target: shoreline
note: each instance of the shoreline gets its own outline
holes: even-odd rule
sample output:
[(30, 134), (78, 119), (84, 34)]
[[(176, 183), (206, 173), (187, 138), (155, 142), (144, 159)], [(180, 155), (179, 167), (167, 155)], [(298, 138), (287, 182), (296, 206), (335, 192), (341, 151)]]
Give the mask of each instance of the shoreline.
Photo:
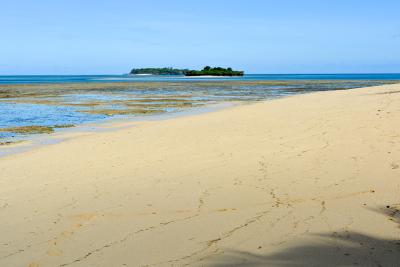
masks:
[(251, 104), (244, 102), (239, 103), (229, 102), (222, 102), (220, 103), (207, 105), (200, 107), (196, 107), (164, 114), (147, 116), (127, 117), (129, 116), (114, 118), (116, 117), (111, 117), (98, 121), (80, 124), (73, 127), (59, 129), (55, 132), (47, 134), (29, 134), (25, 135), (26, 139), (21, 136), (13, 142), (5, 139), (5, 143), (11, 142), (12, 143), (0, 147), (0, 159), (5, 157), (30, 151), (44, 146), (57, 144), (72, 138), (78, 138), (86, 135), (118, 130), (122, 128), (134, 127), (146, 122), (170, 120), (182, 117), (191, 116), (214, 112), (236, 106)]
[[(77, 133), (84, 131), (95, 132), (103, 127), (107, 127), (114, 122), (132, 122), (158, 120), (166, 118), (171, 118), (193, 114), (207, 112), (214, 109), (213, 106), (235, 105), (239, 104), (235, 101), (230, 101), (218, 103), (208, 104), (201, 107), (195, 107), (173, 111), (172, 113), (167, 112), (159, 115), (147, 115), (125, 116), (118, 118), (112, 116), (95, 121), (78, 124), (71, 128), (62, 130), (58, 129), (55, 133), (47, 134), (34, 134), (20, 135), (15, 138), (2, 138), (5, 143), (22, 140), (26, 142), (16, 144), (10, 144), (0, 147), (0, 157), (22, 152), (35, 148), (42, 145), (58, 143), (65, 139), (61, 136), (64, 134)], [(111, 84), (101, 83), (68, 83), (46, 84), (30, 84), (0, 85), (0, 90), (6, 90), (7, 93), (9, 89), (22, 89), (20, 92), (31, 94), (44, 94), (52, 92), (53, 88), (63, 91), (64, 93), (69, 91), (77, 93), (82, 90), (100, 89), (106, 87), (110, 89), (119, 89), (128, 87), (133, 84), (138, 85), (139, 83), (123, 83), (117, 82)], [(265, 85), (269, 85), (304, 84), (304, 82), (311, 84), (329, 84), (333, 82), (340, 83), (356, 82), (354, 81), (339, 81), (325, 80), (305, 81), (297, 80), (295, 81), (286, 80), (282, 81), (243, 81), (223, 82), (222, 84), (242, 85), (243, 84), (252, 85), (256, 84)], [(245, 104), (262, 101), (270, 101), (279, 98), (291, 96), (291, 94), (281, 94), (283, 95), (270, 96), (263, 100), (241, 100), (242, 104)], [(378, 83), (391, 84), (396, 81), (387, 80), (385, 81), (377, 81)], [(222, 83), (216, 82), (207, 82), (207, 84), (214, 85), (219, 85)], [(175, 84), (175, 82), (164, 83), (159, 81), (157, 84)], [(372, 81), (358, 81), (358, 83), (368, 83)], [(13, 97), (20, 97), (15, 92)], [(304, 93), (313, 93), (312, 89), (310, 92), (304, 91)], [(59, 105), (63, 106), (62, 101)], [(140, 83), (140, 84), (146, 85), (146, 83)], [(362, 87), (356, 87), (358, 90)], [(5, 100), (4, 103), (10, 103)], [(297, 96), (297, 93), (292, 94)]]
[(333, 266), (355, 265), (366, 266), (372, 262), (385, 266), (393, 266), (400, 261), (398, 242), (400, 217), (400, 201), (398, 191), (400, 187), (400, 137), (396, 121), (400, 121), (400, 84), (295, 95), (248, 105), (240, 105), (211, 112), (158, 121), (146, 121), (109, 131), (91, 133), (37, 149), (0, 158), (0, 216), (5, 219), (0, 221), (0, 266), (6, 266), (155, 266), (239, 266), (244, 263), (250, 266), (321, 266), (328, 261)]
[[(26, 139), (21, 136), (17, 139), (15, 144), (0, 147), (0, 158), (16, 154), (27, 152), (48, 145), (52, 145), (74, 138), (84, 135), (119, 129), (123, 124), (126, 127), (135, 126), (147, 121), (158, 121), (172, 119), (181, 117), (197, 115), (221, 110), (230, 107), (252, 104), (269, 101), (273, 101), (278, 99), (297, 96), (297, 94), (270, 98), (259, 101), (228, 102), (224, 102), (186, 109), (169, 113), (165, 113), (158, 115), (148, 115), (131, 117), (127, 116), (116, 118), (112, 116), (98, 121), (80, 124), (70, 128), (59, 129), (55, 132), (47, 134), (29, 134), (25, 135)], [(22, 84), (22, 86), (37, 88), (47, 87), (52, 85), (59, 86), (66, 89), (68, 88), (75, 89), (80, 88), (84, 85), (94, 89), (105, 85), (102, 83), (96, 83), (84, 84), (80, 83), (68, 84), (61, 83), (59, 84)], [(280, 81), (263, 81), (261, 83), (275, 83)], [(318, 91), (316, 92), (308, 92), (304, 94), (311, 94), (327, 91)], [(116, 83), (117, 88), (125, 84)], [(5, 87), (14, 88), (14, 85), (6, 85)], [(344, 89), (347, 90), (362, 89), (364, 88), (355, 88), (353, 89)], [(394, 81), (386, 81), (390, 84)], [(281, 81), (282, 82), (292, 82), (290, 81)], [(293, 81), (295, 83), (302, 81)], [(7, 139), (5, 142), (11, 141)]]

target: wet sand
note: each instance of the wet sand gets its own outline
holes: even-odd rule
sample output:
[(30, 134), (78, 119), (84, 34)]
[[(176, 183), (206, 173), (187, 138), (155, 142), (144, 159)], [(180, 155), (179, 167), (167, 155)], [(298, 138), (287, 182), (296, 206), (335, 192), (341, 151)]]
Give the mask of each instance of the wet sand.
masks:
[(30, 151), (0, 158), (0, 266), (284, 266), (396, 266), (400, 261), (400, 108), (400, 84), (342, 91), (322, 92), (295, 96), (249, 105), (237, 106), (214, 112), (160, 121), (139, 122), (115, 131), (83, 134), (60, 143), (40, 147)]

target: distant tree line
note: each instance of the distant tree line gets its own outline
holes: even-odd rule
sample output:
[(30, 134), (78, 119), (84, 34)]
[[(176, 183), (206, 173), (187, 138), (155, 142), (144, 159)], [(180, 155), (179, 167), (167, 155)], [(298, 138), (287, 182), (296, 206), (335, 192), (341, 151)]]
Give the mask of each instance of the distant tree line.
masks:
[(130, 74), (135, 75), (140, 74), (163, 75), (175, 75), (196, 76), (243, 76), (245, 72), (241, 71), (233, 71), (231, 67), (226, 68), (216, 67), (213, 68), (209, 66), (207, 66), (200, 70), (177, 69), (171, 68), (135, 68), (131, 70)]
[(200, 71), (194, 70), (187, 71), (185, 74), (187, 76), (207, 76), (205, 75), (214, 76), (243, 76), (245, 72), (241, 71), (237, 71), (231, 70), (233, 69), (229, 67), (225, 69), (226, 68), (216, 67), (212, 68), (209, 66), (205, 66), (202, 71), (201, 69)]
[(131, 70), (130, 74), (143, 74), (162, 75), (185, 75), (186, 72), (190, 70), (181, 69), (177, 69), (171, 68), (164, 67), (166, 68), (141, 68), (135, 69), (135, 68)]

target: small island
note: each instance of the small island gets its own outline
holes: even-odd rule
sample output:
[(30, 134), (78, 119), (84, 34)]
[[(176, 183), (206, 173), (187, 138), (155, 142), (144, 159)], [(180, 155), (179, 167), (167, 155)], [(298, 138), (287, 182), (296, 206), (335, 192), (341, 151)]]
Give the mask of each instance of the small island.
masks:
[(141, 68), (135, 69), (135, 68), (131, 70), (130, 75), (174, 75), (195, 76), (243, 76), (245, 72), (241, 71), (236, 71), (229, 67), (228, 68), (214, 67), (207, 66), (200, 70), (179, 69), (169, 68)]

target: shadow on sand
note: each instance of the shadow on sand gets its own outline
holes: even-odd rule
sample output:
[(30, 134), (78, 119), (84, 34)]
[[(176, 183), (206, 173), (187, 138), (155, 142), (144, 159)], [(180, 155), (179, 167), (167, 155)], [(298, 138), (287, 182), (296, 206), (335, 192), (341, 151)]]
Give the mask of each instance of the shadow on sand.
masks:
[[(396, 267), (400, 266), (400, 236), (394, 236), (393, 239), (382, 239), (359, 233), (358, 232), (345, 232), (314, 235), (311, 237), (316, 237), (317, 241), (307, 244), (297, 245), (283, 251), (268, 255), (256, 254), (238, 251), (228, 251), (221, 255), (217, 256), (206, 266), (217, 267), (240, 266), (277, 266), (292, 267), (333, 266), (369, 266)], [(389, 206), (373, 210), (388, 217), (388, 219), (397, 223), (400, 227), (400, 205), (395, 206)]]

